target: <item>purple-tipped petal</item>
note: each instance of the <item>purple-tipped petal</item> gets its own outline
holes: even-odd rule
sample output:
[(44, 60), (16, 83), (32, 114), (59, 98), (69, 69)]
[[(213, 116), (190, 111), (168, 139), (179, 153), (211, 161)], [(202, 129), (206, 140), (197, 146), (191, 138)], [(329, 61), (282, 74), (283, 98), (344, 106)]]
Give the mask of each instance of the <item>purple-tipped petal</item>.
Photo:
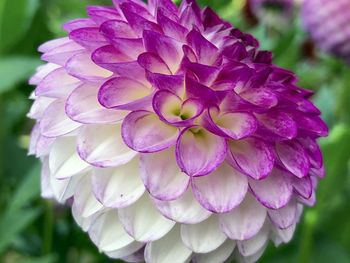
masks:
[(194, 51), (197, 57), (199, 63), (206, 65), (213, 65), (216, 61), (218, 57), (218, 48), (201, 35), (201, 33), (194, 29), (187, 35), (187, 41)]
[(137, 58), (141, 53), (145, 52), (142, 39), (140, 38), (130, 38), (116, 37), (118, 38), (113, 38), (112, 42), (113, 46), (119, 50), (121, 52), (129, 56), (133, 60), (137, 60)]
[(160, 152), (154, 153), (141, 154), (141, 160), (140, 164), (141, 168), (141, 178), (145, 186), (151, 195), (155, 198), (159, 200), (168, 201), (174, 200), (180, 197), (186, 190), (189, 184), (189, 177), (185, 174), (181, 172), (176, 162), (174, 148), (170, 148)]
[(264, 224), (267, 212), (266, 213), (266, 208), (256, 201), (254, 197), (250, 194), (247, 194), (242, 204), (228, 213), (222, 214), (219, 216), (220, 220), (220, 226), (222, 230), (230, 239), (237, 240), (246, 240), (251, 238), (255, 236), (260, 230)]
[(277, 97), (271, 92), (263, 89), (249, 89), (239, 93), (239, 96), (243, 98), (245, 100), (254, 105), (262, 108), (267, 109), (271, 108), (277, 105), (278, 101)]
[(129, 78), (123, 77), (116, 77), (105, 82), (101, 87), (98, 94), (98, 100), (104, 107), (109, 108), (123, 109), (127, 110), (144, 109), (149, 104), (151, 99), (150, 95), (152, 91), (149, 87), (144, 86), (142, 83)]
[(281, 229), (285, 229), (288, 228), (294, 224), (295, 224), (297, 217), (297, 203), (293, 200), (287, 204), (287, 205), (282, 208), (275, 210), (268, 210), (268, 214), (270, 218), (274, 225)]
[(65, 66), (66, 62), (73, 56), (84, 51), (83, 47), (72, 41), (57, 47), (56, 47), (42, 55), (41, 59), (48, 62), (57, 64), (58, 65)]
[(137, 36), (133, 31), (131, 27), (127, 22), (119, 20), (108, 20), (101, 25), (100, 28), (101, 33), (107, 38), (111, 40), (115, 38), (137, 38)]
[(66, 69), (59, 67), (61, 68), (56, 69), (51, 72), (45, 77), (44, 77), (35, 90), (35, 96), (42, 96), (54, 98), (66, 98), (80, 83), (78, 79), (67, 74)]
[(170, 146), (174, 145), (178, 137), (178, 129), (163, 122), (159, 120), (158, 116), (150, 112), (146, 111), (136, 111), (131, 113), (124, 119), (122, 127), (122, 134), (124, 141), (130, 148), (135, 150), (135, 151), (147, 153), (160, 151), (170, 147)]
[(97, 27), (97, 24), (92, 20), (88, 18), (84, 18), (80, 19), (76, 19), (66, 22), (68, 23), (63, 24), (63, 29), (69, 33), (74, 30), (82, 28), (91, 27)]
[(301, 178), (293, 177), (292, 180), (293, 187), (295, 192), (300, 196), (306, 199), (309, 199), (311, 196), (313, 192), (313, 187), (312, 182), (310, 176), (305, 176), (307, 177)]
[(252, 114), (246, 113), (238, 113), (240, 112), (232, 113), (225, 113), (221, 115), (217, 115), (217, 111), (215, 108), (209, 110), (204, 119), (205, 120), (203, 124), (205, 128), (214, 133), (220, 136), (231, 138), (235, 140), (239, 140), (249, 136), (255, 132), (257, 128), (257, 124), (256, 120)]
[(66, 66), (67, 73), (81, 80), (84, 80), (92, 82), (99, 82), (112, 76), (112, 72), (96, 65), (91, 59), (91, 58), (90, 54), (86, 53), (78, 53), (72, 57), (67, 61)]
[(185, 42), (187, 32), (189, 31), (184, 27), (178, 23), (174, 21), (165, 14), (164, 9), (158, 9), (157, 14), (157, 21), (164, 33), (166, 35), (175, 39), (177, 39), (183, 42)]
[(65, 109), (67, 115), (74, 121), (86, 124), (109, 123), (115, 123), (121, 120), (123, 120), (127, 113), (126, 111), (118, 110), (113, 110), (107, 109), (101, 106), (97, 101), (98, 95), (99, 86), (92, 84), (83, 84), (77, 88), (71, 93), (66, 102)]
[(249, 183), (250, 188), (255, 196), (262, 204), (268, 208), (273, 209), (279, 209), (287, 205), (293, 194), (293, 186), (292, 186), (290, 174), (279, 169), (275, 168), (268, 176), (267, 178), (258, 181), (251, 179)]
[(101, 35), (99, 31), (99, 28), (95, 27), (85, 27), (87, 28), (82, 28), (76, 29), (70, 32), (69, 37), (74, 41), (85, 48), (89, 50), (95, 49), (108, 44), (106, 38)]
[(143, 33), (143, 37), (145, 49), (149, 52), (152, 52), (158, 54), (168, 66), (172, 73), (176, 73), (179, 68), (183, 54), (182, 50), (181, 43), (172, 38), (165, 36), (153, 31), (145, 30)]
[(236, 141), (229, 141), (228, 145), (229, 147), (229, 161), (233, 167), (237, 167), (252, 178), (259, 180), (266, 177), (272, 170), (274, 165), (274, 158), (271, 147), (266, 143), (258, 139), (249, 138), (244, 140)]
[(243, 200), (248, 189), (248, 184), (247, 177), (224, 162), (213, 172), (205, 176), (192, 178), (192, 185), (194, 194), (199, 203), (208, 210), (215, 213), (224, 213), (228, 212), (239, 205)]
[(171, 74), (170, 70), (166, 64), (157, 54), (149, 52), (145, 52), (147, 53), (142, 53), (138, 58), (138, 63), (145, 69), (150, 72), (155, 73), (165, 74), (169, 75)]
[(281, 161), (286, 168), (293, 174), (299, 178), (305, 177), (309, 173), (310, 167), (310, 162), (308, 157), (304, 149), (299, 143), (294, 141), (295, 142), (281, 142), (276, 144), (276, 151)]
[(190, 176), (200, 176), (208, 174), (216, 169), (224, 160), (226, 156), (227, 150), (227, 145), (225, 139), (215, 135), (201, 128), (197, 127), (191, 127), (193, 128), (188, 128), (182, 131), (180, 136), (177, 142), (176, 149), (176, 154), (178, 163), (181, 168), (184, 172)]

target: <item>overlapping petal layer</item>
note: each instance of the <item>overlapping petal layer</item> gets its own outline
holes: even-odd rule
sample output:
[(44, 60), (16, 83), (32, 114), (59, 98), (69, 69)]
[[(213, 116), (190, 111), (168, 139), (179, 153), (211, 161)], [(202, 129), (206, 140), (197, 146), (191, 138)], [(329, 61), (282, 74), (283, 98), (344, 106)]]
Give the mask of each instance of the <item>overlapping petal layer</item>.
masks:
[(297, 79), (292, 72), (279, 68), (271, 63), (271, 53), (259, 50), (258, 41), (219, 18), (210, 8), (201, 9), (194, 0), (184, 0), (179, 8), (169, 0), (150, 0), (148, 4), (138, 0), (114, 0), (114, 7), (88, 7), (88, 19), (77, 19), (64, 25), (70, 37), (48, 42), (39, 48), (48, 64), (39, 68), (30, 83), (37, 86), (33, 95), (34, 103), (29, 115), (37, 121), (32, 133), (30, 151), (42, 159), (42, 195), (47, 198), (55, 198), (60, 202), (70, 201), (74, 218), (100, 250), (112, 258), (119, 258), (131, 262), (206, 262), (210, 263), (223, 262), (233, 255), (249, 263), (258, 260), (271, 239), (275, 244), (286, 243), (291, 239), (303, 205), (312, 205), (315, 201), (315, 189), (323, 170), (322, 155), (316, 141), (318, 137), (327, 135), (327, 128), (319, 116), (320, 112), (309, 100), (311, 93), (295, 85)]

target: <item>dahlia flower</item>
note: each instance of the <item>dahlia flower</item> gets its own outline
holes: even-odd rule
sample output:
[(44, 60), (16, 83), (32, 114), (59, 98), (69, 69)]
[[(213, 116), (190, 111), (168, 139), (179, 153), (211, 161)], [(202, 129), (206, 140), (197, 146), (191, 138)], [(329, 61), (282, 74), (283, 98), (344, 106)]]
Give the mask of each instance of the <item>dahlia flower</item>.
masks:
[(285, 26), (292, 18), (295, 0), (248, 0), (248, 5), (255, 17), (264, 22), (270, 24), (274, 26)]
[(277, 245), (288, 242), (292, 237), (304, 205), (311, 206), (315, 203), (315, 191), (318, 179), (323, 177), (322, 155), (316, 141), (318, 137), (327, 135), (327, 127), (319, 116), (321, 112), (308, 100), (313, 93), (296, 86), (296, 76), (291, 72), (273, 65), (271, 52), (260, 51), (258, 41), (224, 21), (209, 8), (201, 9), (194, 0), (184, 0), (179, 8), (169, 0), (151, 0), (146, 4), (138, 0), (114, 0), (114, 7), (90, 6), (87, 10), (89, 18), (70, 21), (63, 26), (70, 36), (50, 41), (39, 48), (47, 64), (40, 67), (29, 82), (37, 87), (32, 96), (34, 103), (28, 115), (37, 121), (31, 135), (30, 152), (42, 160), (42, 196), (71, 204), (73, 215), (76, 221), (101, 251), (112, 258), (120, 258), (129, 262), (175, 263), (188, 262), (223, 262), (233, 257), (244, 262), (254, 262), (260, 258), (270, 239)]
[(350, 0), (309, 0), (303, 1), (302, 8), (302, 16), (305, 28), (310, 34), (317, 46), (322, 50), (338, 57), (350, 64)]

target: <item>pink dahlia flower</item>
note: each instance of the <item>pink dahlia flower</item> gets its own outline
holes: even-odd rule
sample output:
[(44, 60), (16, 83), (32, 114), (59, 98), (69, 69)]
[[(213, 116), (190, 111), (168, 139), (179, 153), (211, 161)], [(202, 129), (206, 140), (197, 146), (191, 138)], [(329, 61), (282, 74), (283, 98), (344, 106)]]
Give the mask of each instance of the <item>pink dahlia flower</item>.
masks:
[(308, 31), (318, 47), (324, 51), (343, 59), (350, 64), (350, 0), (304, 0), (302, 6), (302, 16), (305, 28)]
[(42, 159), (42, 196), (48, 198), (55, 198), (60, 202), (70, 201), (74, 218), (100, 250), (109, 256), (131, 262), (173, 263), (190, 262), (223, 262), (234, 256), (245, 262), (254, 262), (260, 257), (271, 239), (277, 246), (291, 239), (304, 205), (314, 205), (317, 182), (323, 175), (322, 155), (316, 141), (318, 137), (327, 135), (327, 127), (319, 117), (320, 112), (309, 100), (312, 93), (296, 86), (296, 78), (292, 72), (279, 68), (271, 63), (271, 52), (259, 51), (257, 40), (235, 28), (221, 19), (209, 8), (201, 9), (194, 0), (185, 0), (178, 9), (170, 0), (151, 0), (146, 4), (138, 0), (114, 0), (114, 7), (88, 7), (89, 18), (71, 21), (64, 25), (70, 37), (50, 41), (39, 48), (47, 64), (39, 68), (30, 82), (37, 86), (33, 95), (34, 103), (29, 115), (36, 123), (31, 136), (30, 153)]

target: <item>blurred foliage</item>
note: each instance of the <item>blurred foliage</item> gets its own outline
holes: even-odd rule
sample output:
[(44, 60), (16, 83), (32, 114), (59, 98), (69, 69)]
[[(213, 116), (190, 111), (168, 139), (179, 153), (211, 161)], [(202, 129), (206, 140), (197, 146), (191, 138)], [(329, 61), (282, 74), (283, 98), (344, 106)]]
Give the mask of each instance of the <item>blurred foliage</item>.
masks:
[[(28, 136), (33, 123), (26, 118), (31, 102), (28, 98), (33, 88), (28, 85), (26, 80), (41, 63), (36, 48), (43, 42), (64, 35), (61, 25), (67, 20), (85, 16), (85, 8), (87, 4), (109, 5), (111, 0), (0, 0), (0, 182), (0, 262), (9, 263), (50, 263), (57, 262), (76, 263), (113, 262), (104, 256), (99, 254), (86, 235), (75, 224), (68, 209), (57, 205), (51, 201), (41, 200), (39, 185), (40, 167), (38, 161), (27, 155)], [(314, 49), (307, 36), (302, 29), (297, 10), (294, 20), (290, 22), (288, 28), (276, 28), (263, 22), (255, 23), (242, 11), (245, 4), (243, 0), (200, 0), (200, 4), (209, 5), (237, 27), (251, 32), (260, 40), (262, 48), (274, 50), (274, 63), (295, 71), (299, 77), (301, 86), (315, 91), (314, 102), (322, 110), (324, 118), (330, 127), (330, 136), (320, 141), (323, 150), (327, 174), (326, 178), (320, 182), (318, 193), (318, 202), (315, 208), (306, 208), (295, 237), (291, 243), (276, 249), (271, 244), (260, 262), (275, 263), (279, 262), (324, 263), (333, 262), (341, 263), (350, 262), (350, 212), (348, 202), (350, 198), (350, 70), (348, 66), (337, 60)]]

